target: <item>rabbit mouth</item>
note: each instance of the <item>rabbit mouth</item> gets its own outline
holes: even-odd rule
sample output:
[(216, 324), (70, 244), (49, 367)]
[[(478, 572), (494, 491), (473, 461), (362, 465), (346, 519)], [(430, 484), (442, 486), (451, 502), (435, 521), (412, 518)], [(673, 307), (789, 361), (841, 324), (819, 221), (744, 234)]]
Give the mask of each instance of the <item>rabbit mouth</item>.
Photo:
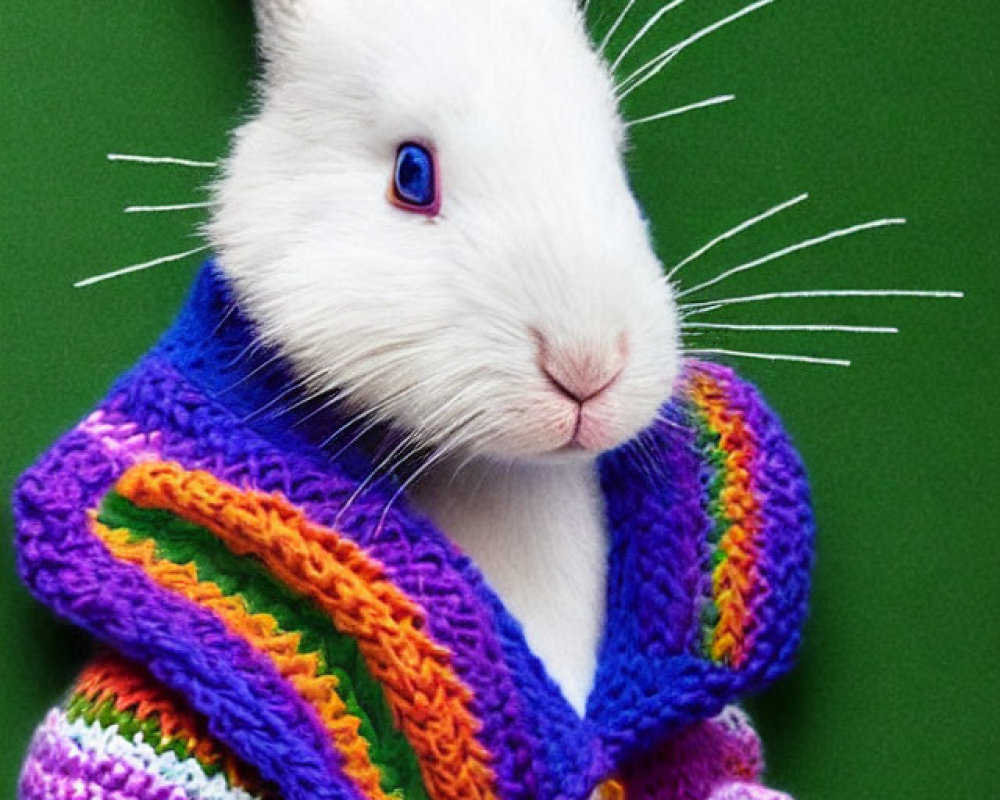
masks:
[[(572, 424), (568, 438), (555, 448), (554, 452), (568, 454), (599, 453), (612, 448), (620, 443), (615, 435), (613, 420), (613, 411), (606, 395), (606, 389), (594, 396), (578, 402), (575, 398), (559, 398), (561, 405), (572, 406), (571, 416)], [(565, 417), (565, 408), (560, 415)]]

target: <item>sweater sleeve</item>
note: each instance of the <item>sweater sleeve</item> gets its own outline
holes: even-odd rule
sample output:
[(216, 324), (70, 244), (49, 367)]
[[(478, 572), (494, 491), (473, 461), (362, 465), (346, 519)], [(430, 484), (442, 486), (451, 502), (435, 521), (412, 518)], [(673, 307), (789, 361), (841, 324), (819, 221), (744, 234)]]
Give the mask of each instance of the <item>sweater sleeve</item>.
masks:
[(792, 800), (788, 795), (764, 787), (760, 782), (763, 770), (763, 760), (760, 742), (746, 715), (733, 705), (716, 717), (685, 728), (662, 746), (631, 765), (624, 774), (623, 796), (629, 800)]
[(189, 709), (180, 697), (161, 686), (141, 667), (109, 653), (98, 658), (83, 671), (61, 707), (51, 710), (36, 732), (22, 770), (19, 791), (20, 800), (67, 800), (80, 797), (128, 800), (266, 800), (274, 795), (256, 775), (209, 735), (203, 721)]

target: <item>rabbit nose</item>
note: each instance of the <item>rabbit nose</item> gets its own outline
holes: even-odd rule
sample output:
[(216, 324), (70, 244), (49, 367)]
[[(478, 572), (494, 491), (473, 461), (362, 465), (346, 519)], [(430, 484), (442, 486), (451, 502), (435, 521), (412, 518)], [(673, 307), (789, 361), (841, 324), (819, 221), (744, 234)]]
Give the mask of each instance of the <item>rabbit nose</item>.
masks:
[(567, 397), (581, 405), (600, 396), (616, 383), (622, 372), (628, 357), (628, 336), (623, 333), (619, 337), (615, 347), (609, 349), (605, 347), (555, 346), (544, 335), (536, 334), (538, 345), (538, 363), (542, 372), (554, 387)]

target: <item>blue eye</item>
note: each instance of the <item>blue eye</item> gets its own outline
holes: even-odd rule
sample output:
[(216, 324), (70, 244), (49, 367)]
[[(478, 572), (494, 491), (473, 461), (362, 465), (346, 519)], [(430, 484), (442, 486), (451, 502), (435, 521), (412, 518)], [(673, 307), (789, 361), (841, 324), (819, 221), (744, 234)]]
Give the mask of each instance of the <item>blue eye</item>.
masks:
[(434, 216), (440, 208), (435, 160), (433, 152), (424, 145), (409, 142), (401, 145), (398, 149), (394, 173), (394, 181), (391, 199), (398, 206), (403, 209)]

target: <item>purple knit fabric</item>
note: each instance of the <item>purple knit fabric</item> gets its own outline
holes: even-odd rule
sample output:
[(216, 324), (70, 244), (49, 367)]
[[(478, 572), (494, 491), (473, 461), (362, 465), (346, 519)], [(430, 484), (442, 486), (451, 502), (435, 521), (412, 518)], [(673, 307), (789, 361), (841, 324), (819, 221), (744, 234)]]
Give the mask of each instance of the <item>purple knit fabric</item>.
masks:
[(754, 784), (763, 769), (763, 760), (759, 741), (743, 714), (732, 707), (716, 718), (689, 726), (657, 750), (628, 765), (625, 776), (629, 791), (628, 800), (783, 800), (790, 800), (787, 796)]
[[(20, 574), (43, 603), (126, 656), (146, 665), (155, 678), (181, 695), (207, 720), (209, 732), (290, 800), (355, 800), (358, 796), (313, 711), (269, 663), (205, 610), (155, 585), (139, 570), (115, 560), (89, 530), (86, 517), (129, 465), (144, 459), (170, 460), (246, 489), (280, 493), (318, 524), (337, 527), (384, 566), (393, 583), (427, 612), (428, 634), (450, 653), (453, 670), (472, 693), (472, 711), (483, 724), (477, 738), (492, 756), (498, 797), (513, 800), (585, 800), (598, 783), (618, 773), (670, 786), (677, 775), (715, 770), (712, 781), (695, 781), (701, 794), (678, 795), (675, 800), (702, 800), (731, 783), (715, 800), (740, 799), (739, 774), (719, 764), (719, 750), (703, 734), (707, 720), (750, 691), (758, 691), (791, 665), (806, 607), (813, 532), (803, 468), (776, 419), (751, 388), (722, 367), (697, 367), (726, 387), (733, 410), (753, 422), (765, 531), (751, 655), (739, 668), (705, 658), (699, 614), (711, 587), (703, 469), (685, 400), (667, 405), (661, 422), (642, 435), (641, 450), (655, 459), (654, 469), (628, 445), (604, 458), (600, 468), (610, 531), (607, 626), (586, 718), (580, 719), (527, 646), (522, 630), (478, 571), (433, 525), (399, 502), (382, 515), (399, 482), (378, 482), (340, 513), (372, 465), (362, 443), (343, 452), (319, 446), (337, 420), (319, 406), (297, 405), (281, 361), (255, 340), (252, 326), (235, 310), (224, 282), (209, 265), (171, 333), (116, 386), (94, 414), (61, 440), (20, 480), (15, 498)], [(44, 779), (36, 751), (24, 772), (32, 787)], [(641, 792), (630, 785), (629, 799), (675, 797)], [(753, 751), (757, 740), (736, 738)]]
[(168, 783), (123, 760), (84, 750), (58, 735), (50, 720), (36, 733), (29, 756), (23, 768), (20, 785), (20, 797), (24, 800), (187, 800), (188, 795), (181, 786)]

